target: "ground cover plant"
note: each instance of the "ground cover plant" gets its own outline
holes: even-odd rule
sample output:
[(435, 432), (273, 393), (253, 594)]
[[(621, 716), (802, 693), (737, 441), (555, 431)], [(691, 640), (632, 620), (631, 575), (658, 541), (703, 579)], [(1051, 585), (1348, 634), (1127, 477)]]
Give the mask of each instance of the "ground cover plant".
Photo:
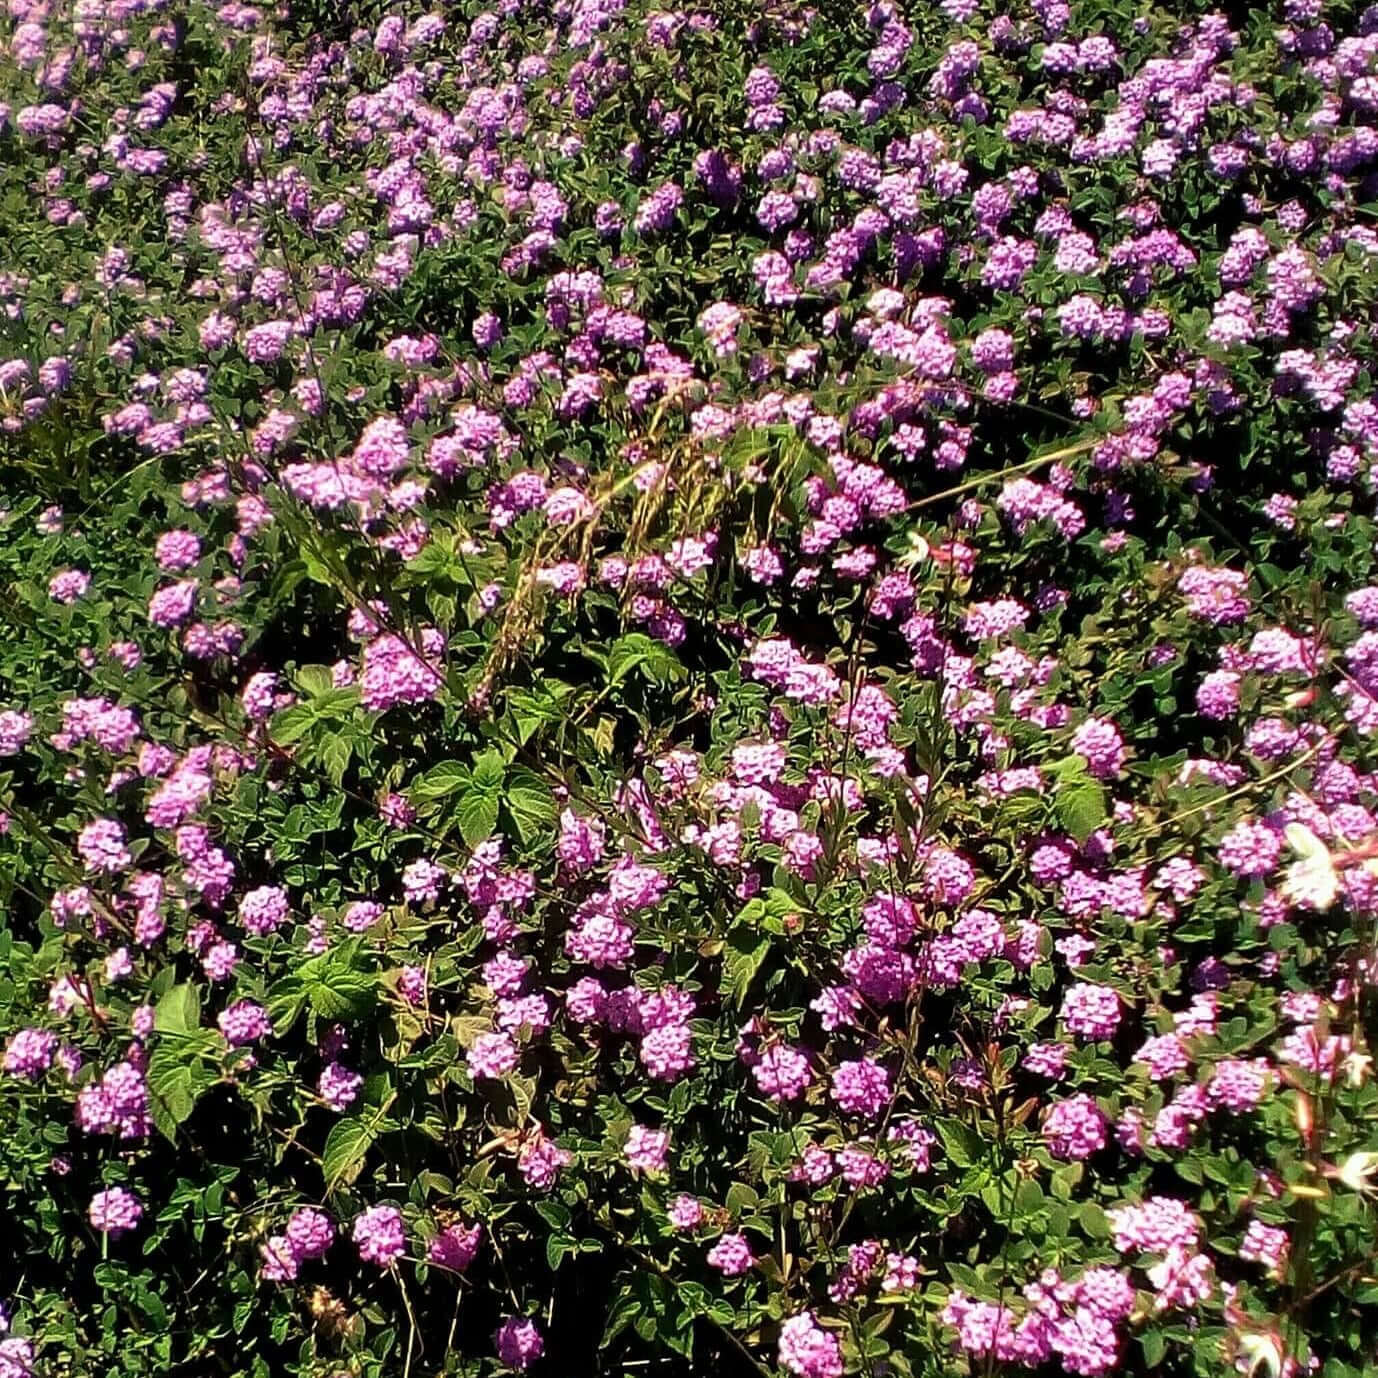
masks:
[(1378, 6), (1298, 0), (1226, 11), (1110, 0), (840, 4), (579, 0), (274, 6), (175, 0), (9, 0), (0, 54), (0, 1375), (689, 1375), (1190, 1374), (1341, 1378), (1378, 1371), (1378, 1097), (1371, 1061), (1378, 906), (1378, 581), (1374, 569), (1374, 304), (1378, 291)]

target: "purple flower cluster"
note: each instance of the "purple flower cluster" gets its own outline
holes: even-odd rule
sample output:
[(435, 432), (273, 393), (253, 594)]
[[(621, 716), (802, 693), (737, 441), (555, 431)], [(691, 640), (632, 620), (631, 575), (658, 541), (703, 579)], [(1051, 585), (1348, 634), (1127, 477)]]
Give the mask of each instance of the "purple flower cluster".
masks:
[(122, 1187), (114, 1187), (96, 1193), (91, 1199), (88, 1210), (88, 1217), (92, 1228), (115, 1239), (136, 1228), (144, 1213), (142, 1205), (137, 1197)]
[(266, 1281), (289, 1282), (296, 1280), (302, 1263), (325, 1255), (336, 1237), (334, 1223), (328, 1215), (314, 1208), (304, 1207), (294, 1211), (283, 1234), (271, 1236), (261, 1247), (262, 1259), (261, 1275)]
[(406, 1236), (401, 1211), (387, 1204), (366, 1208), (354, 1219), (351, 1234), (361, 1260), (381, 1268), (387, 1268), (406, 1252)]

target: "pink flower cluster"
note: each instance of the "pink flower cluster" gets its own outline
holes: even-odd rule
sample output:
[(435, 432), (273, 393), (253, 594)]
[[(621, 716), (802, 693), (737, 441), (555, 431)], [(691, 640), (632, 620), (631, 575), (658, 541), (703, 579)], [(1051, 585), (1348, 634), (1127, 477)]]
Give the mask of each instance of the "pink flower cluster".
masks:
[(289, 1282), (296, 1280), (303, 1262), (323, 1257), (335, 1239), (334, 1221), (323, 1212), (307, 1206), (293, 1212), (283, 1234), (271, 1236), (261, 1247), (263, 1262), (260, 1274), (266, 1282)]

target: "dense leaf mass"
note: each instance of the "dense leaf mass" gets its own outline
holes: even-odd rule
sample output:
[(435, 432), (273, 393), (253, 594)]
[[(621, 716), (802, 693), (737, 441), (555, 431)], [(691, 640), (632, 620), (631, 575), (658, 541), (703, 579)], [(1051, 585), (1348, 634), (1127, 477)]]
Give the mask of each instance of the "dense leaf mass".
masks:
[(1104, 0), (799, 5), (795, 0), (526, 0), (264, 5), (196, 0), (8, 0), (0, 54), (0, 1376), (380, 1378), (535, 1373), (907, 1378), (1008, 1373), (1354, 1378), (1378, 1372), (1378, 1094), (1372, 1072), (1378, 862), (1375, 320), (1378, 291), (1378, 4), (1298, 0), (1220, 11)]

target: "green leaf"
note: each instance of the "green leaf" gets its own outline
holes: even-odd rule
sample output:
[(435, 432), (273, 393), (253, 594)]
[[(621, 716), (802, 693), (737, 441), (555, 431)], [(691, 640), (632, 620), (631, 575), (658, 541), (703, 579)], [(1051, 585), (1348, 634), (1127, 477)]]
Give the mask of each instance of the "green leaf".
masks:
[(604, 1331), (599, 1343), (599, 1350), (606, 1349), (618, 1335), (642, 1314), (642, 1300), (630, 1286), (625, 1286), (607, 1312)]
[(166, 1329), (169, 1323), (168, 1313), (161, 1299), (155, 1294), (146, 1290), (142, 1290), (136, 1295), (135, 1300), (140, 1309), (156, 1328)]
[(759, 1197), (755, 1190), (742, 1182), (734, 1182), (728, 1188), (724, 1203), (727, 1210), (737, 1218), (754, 1213), (759, 1203)]
[(980, 1156), (980, 1144), (975, 1134), (959, 1121), (952, 1119), (939, 1119), (935, 1123), (947, 1157), (958, 1168), (969, 1168)]
[(477, 1038), (493, 1030), (493, 1022), (491, 1018), (481, 1015), (455, 1015), (450, 1021), (449, 1026), (456, 1040), (461, 1048), (469, 1048)]
[(1110, 1234), (1110, 1224), (1105, 1212), (1100, 1206), (1093, 1202), (1088, 1201), (1083, 1203), (1079, 1210), (1078, 1215), (1082, 1229), (1090, 1238), (1099, 1240), (1109, 1238)]
[(611, 647), (607, 660), (607, 676), (609, 686), (615, 686), (628, 676), (633, 669), (642, 668), (647, 678), (657, 683), (683, 677), (686, 673), (685, 668), (668, 646), (644, 633), (634, 632), (620, 637)]
[(287, 1033), (300, 1015), (307, 1001), (307, 996), (300, 974), (293, 974), (283, 978), (274, 984), (269, 992), (266, 1008), (275, 1034), (280, 1037)]
[(296, 672), (294, 678), (299, 689), (310, 697), (315, 697), (325, 693), (334, 687), (330, 669), (322, 665), (307, 665), (299, 668)]
[(468, 787), (471, 780), (471, 772), (467, 766), (457, 761), (442, 761), (407, 786), (409, 796), (417, 803), (425, 803), (446, 797)]
[(151, 1065), (149, 1079), (149, 1113), (154, 1127), (170, 1142), (175, 1142), (177, 1127), (191, 1115), (194, 1107), (189, 1068), (183, 1063), (173, 1067), (161, 1067), (158, 1073), (158, 1086), (154, 1086)]
[(358, 943), (350, 943), (333, 949), (302, 964), (299, 970), (302, 988), (313, 1011), (320, 1017), (332, 1020), (358, 1018), (367, 1013), (376, 1000), (377, 975), (363, 966)]
[(173, 987), (159, 1000), (155, 1010), (155, 1030), (164, 1033), (188, 1034), (200, 1027), (200, 1002), (198, 988), (191, 984), (185, 983)]
[(517, 729), (519, 743), (523, 745), (544, 725), (560, 723), (566, 719), (568, 711), (564, 702), (573, 692), (573, 686), (557, 679), (547, 678), (535, 690), (512, 690), (508, 696), (508, 705)]
[(204, 1059), (214, 1052), (213, 1036), (208, 1030), (187, 1039), (177, 1039), (157, 1045), (150, 1057), (146, 1079), (149, 1091), (150, 1115), (156, 1129), (170, 1141), (175, 1140), (177, 1127), (192, 1115), (198, 1097), (218, 1081), (218, 1071)]
[(318, 556), (307, 546), (303, 545), (299, 551), (308, 579), (335, 590), (338, 580), (327, 563)]
[(359, 972), (333, 971), (319, 981), (308, 983), (307, 988), (308, 999), (314, 1013), (323, 1018), (334, 1020), (356, 1018), (368, 1011), (374, 1000), (374, 983)]
[(368, 1117), (350, 1116), (342, 1119), (333, 1126), (327, 1138), (321, 1160), (327, 1191), (332, 1192), (342, 1185), (350, 1184), (357, 1179), (369, 1151), (377, 1137), (381, 1118), (375, 1114)]
[(280, 744), (285, 745), (298, 741), (309, 731), (316, 721), (316, 710), (309, 704), (297, 704), (288, 707), (273, 716), (271, 723), (271, 733), (273, 740)]
[(506, 1084), (513, 1097), (514, 1105), (514, 1125), (519, 1128), (525, 1125), (529, 1119), (538, 1084), (533, 1077), (512, 1074), (507, 1080)]
[(536, 1204), (537, 1212), (553, 1230), (562, 1231), (567, 1229), (571, 1221), (571, 1213), (568, 1207), (558, 1201), (543, 1201)]
[(325, 739), (320, 749), (320, 758), (330, 780), (336, 785), (340, 785), (348, 769), (353, 749), (351, 741), (340, 733), (336, 732)]
[(490, 750), (477, 757), (474, 762), (472, 777), (473, 788), (490, 793), (496, 793), (501, 789), (506, 770), (506, 764), (500, 753)]
[(437, 541), (431, 541), (405, 563), (409, 572), (431, 576), (435, 576), (448, 573), (452, 563), (452, 555)]
[(471, 789), (462, 796), (453, 813), (465, 843), (473, 848), (492, 834), (498, 821), (500, 802), (498, 793), (480, 789)]
[(760, 968), (769, 950), (769, 937), (744, 925), (738, 925), (729, 932), (723, 952), (723, 993), (739, 1008), (743, 1003), (750, 985)]
[(530, 843), (548, 826), (553, 823), (556, 815), (555, 800), (550, 790), (536, 773), (524, 767), (516, 767), (509, 774), (503, 796), (503, 803), (523, 842)]
[(1143, 1352), (1146, 1367), (1150, 1371), (1155, 1371), (1161, 1366), (1166, 1350), (1166, 1339), (1160, 1331), (1153, 1330), (1143, 1333), (1140, 1337), (1140, 1342)]
[(1054, 798), (1055, 809), (1060, 825), (1079, 843), (1084, 843), (1108, 818), (1108, 804), (1106, 792), (1100, 785), (1087, 778), (1058, 788)]

